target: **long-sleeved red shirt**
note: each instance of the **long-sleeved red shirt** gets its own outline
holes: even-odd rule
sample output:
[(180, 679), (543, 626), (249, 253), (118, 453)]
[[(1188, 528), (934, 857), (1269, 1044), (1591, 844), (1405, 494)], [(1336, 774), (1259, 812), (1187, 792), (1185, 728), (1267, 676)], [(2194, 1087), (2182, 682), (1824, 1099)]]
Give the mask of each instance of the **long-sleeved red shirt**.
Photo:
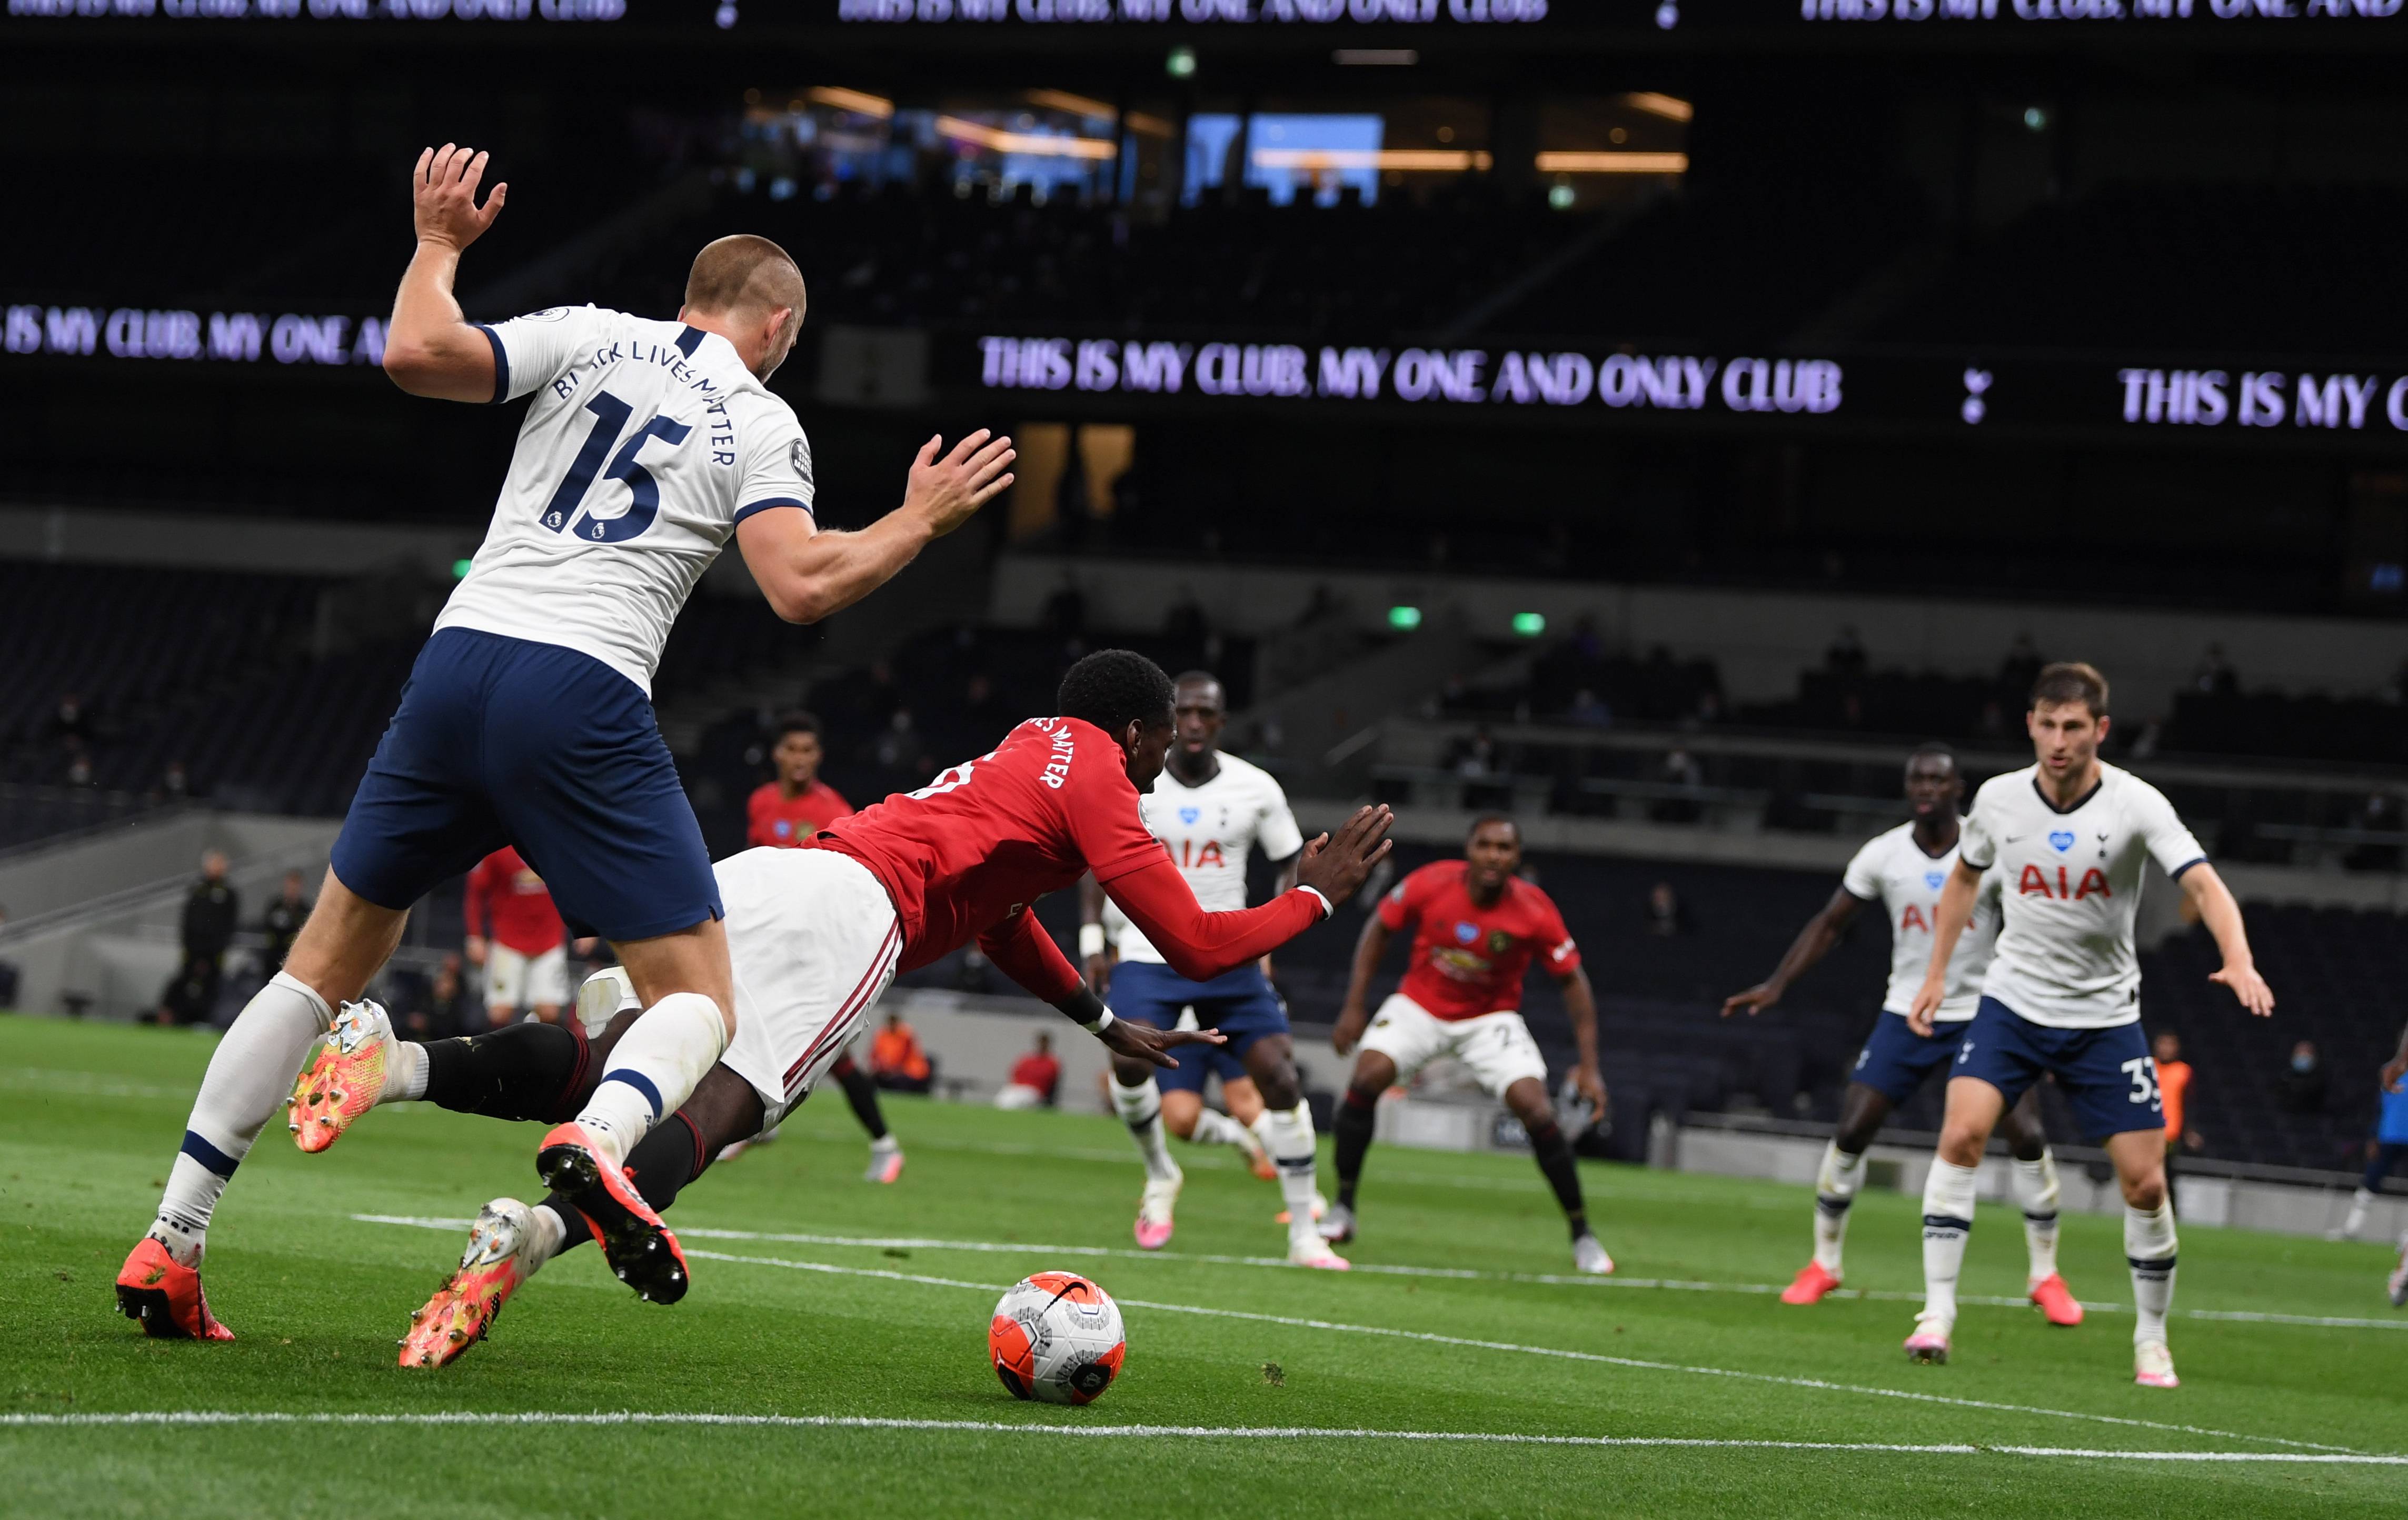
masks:
[(512, 847), (507, 846), (485, 858), (466, 877), (465, 923), (470, 936), (485, 937), (509, 949), (530, 956), (544, 954), (566, 941), (566, 928), (544, 882)]
[(974, 939), (1000, 970), (1049, 1003), (1076, 994), (1082, 979), (1027, 909), (1043, 894), (1071, 886), (1088, 870), (1181, 975), (1205, 982), (1283, 944), (1322, 918), (1326, 905), (1316, 893), (1296, 889), (1245, 911), (1206, 912), (1157, 839), (1146, 830), (1122, 751), (1105, 731), (1081, 720), (1056, 717), (1024, 722), (989, 755), (953, 767), (926, 787), (888, 799), (832, 824), (810, 847), (832, 849), (859, 859), (888, 890), (903, 931), (902, 970), (924, 966)]

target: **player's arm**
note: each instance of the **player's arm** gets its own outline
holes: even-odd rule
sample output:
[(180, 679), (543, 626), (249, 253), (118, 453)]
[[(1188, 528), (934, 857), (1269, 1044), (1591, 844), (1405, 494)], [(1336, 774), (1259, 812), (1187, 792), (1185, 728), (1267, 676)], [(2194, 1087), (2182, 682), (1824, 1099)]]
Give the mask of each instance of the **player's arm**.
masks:
[(482, 331), (467, 323), (452, 292), (462, 251), (491, 226), (506, 201), (507, 183), (496, 183), (480, 208), (476, 198), (488, 154), (448, 143), (442, 149), (423, 151), (412, 176), (413, 216), (417, 236), (416, 251), (401, 282), (386, 334), (382, 367), (400, 388), (414, 395), (477, 403), (496, 400), (496, 370), (493, 344)]
[(2401, 1090), (2402, 1079), (2408, 1075), (2408, 1026), (2403, 1026), (2398, 1049), (2393, 1056), (2380, 1070), (2380, 1082), (2384, 1091), (2396, 1093)]
[(1118, 1020), (1086, 983), (1039, 923), (1034, 912), (1024, 909), (979, 935), (978, 944), (990, 962), (1016, 982), (1090, 1032), (1117, 1055), (1148, 1062), (1159, 1068), (1175, 1068), (1179, 1063), (1166, 1053), (1180, 1044), (1221, 1044), (1226, 1038), (1212, 1030), (1160, 1030)]
[[(1282, 859), (1273, 860), (1276, 872), (1274, 894), (1283, 894), (1294, 889), (1297, 884), (1296, 868), (1301, 854), (1300, 850)], [(1267, 953), (1259, 960), (1259, 970), (1268, 979), (1275, 973), (1270, 954)]]
[(1908, 1015), (1909, 1025), (1918, 1036), (1928, 1038), (1933, 1031), (1933, 1017), (1944, 997), (1945, 973), (1956, 947), (1971, 920), (1985, 872), (1960, 858), (1943, 888), (1933, 931), (1933, 945), (1926, 977)]
[(1111, 965), (1111, 947), (1101, 920), (1106, 895), (1091, 873), (1082, 877), (1079, 884), (1081, 911), (1080, 954), (1087, 984), (1099, 997), (1107, 993)]
[(2270, 987), (2256, 969), (2238, 903), (2211, 864), (2201, 859), (2182, 868), (2177, 881), (2218, 945), (2224, 964), (2208, 980), (2228, 986), (2250, 1013), (2263, 1018), (2271, 1015), (2275, 1001)]
[(1219, 913), (1204, 911), (1180, 870), (1160, 852), (1105, 883), (1105, 891), (1180, 975), (1198, 982), (1211, 980), (1294, 939), (1352, 896), (1394, 843), (1384, 837), (1394, 818), (1387, 807), (1361, 808), (1334, 836), (1324, 835), (1305, 846), (1297, 866), (1297, 887), (1256, 907)]
[(810, 510), (761, 510), (743, 517), (737, 526), (737, 539), (747, 566), (777, 615), (788, 623), (813, 624), (862, 599), (898, 573), (933, 539), (950, 533), (1015, 479), (1007, 469), (1016, 455), (1008, 437), (992, 437), (983, 428), (966, 437), (940, 459), (941, 437), (933, 437), (922, 447), (909, 473), (903, 504), (867, 527), (856, 531), (821, 530)]
[(1828, 903), (1805, 924), (1770, 976), (1760, 982), (1727, 998), (1721, 1009), (1724, 1018), (1742, 1010), (1752, 1016), (1776, 1005), (1795, 981), (1826, 955), (1859, 914), (1865, 901), (1843, 886), (1835, 890)]
[(1608, 1100), (1602, 1082), (1598, 1050), (1597, 1011), (1592, 987), (1584, 967), (1574, 966), (1570, 972), (1558, 978), (1558, 986), (1572, 1027), (1579, 1054), (1574, 1075), (1575, 1084), (1601, 1118), (1607, 1111)]
[(1346, 992), (1332, 1035), (1332, 1047), (1340, 1057), (1349, 1054), (1369, 1021), (1367, 1000), (1369, 985), (1387, 947), (1392, 932), (1378, 912), (1368, 915), (1354, 951)]

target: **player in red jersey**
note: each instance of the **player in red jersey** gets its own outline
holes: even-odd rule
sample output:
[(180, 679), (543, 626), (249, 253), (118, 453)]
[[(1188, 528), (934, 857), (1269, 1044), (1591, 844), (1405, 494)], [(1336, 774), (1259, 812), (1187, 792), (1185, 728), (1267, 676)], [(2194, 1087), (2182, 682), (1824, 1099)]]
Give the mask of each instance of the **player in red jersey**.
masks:
[[(1518, 875), (1523, 851), (1518, 825), (1509, 818), (1488, 815), (1473, 822), (1461, 860), (1432, 863), (1411, 873), (1385, 896), (1364, 926), (1332, 1044), (1341, 1057), (1361, 1043), (1349, 1088), (1340, 1102), (1335, 1126), (1339, 1199), (1322, 1225), (1326, 1239), (1342, 1242), (1355, 1234), (1354, 1197), (1380, 1095), (1440, 1055), (1452, 1055), (1517, 1116), (1570, 1224), (1577, 1269), (1610, 1274), (1613, 1263), (1588, 1226), (1574, 1156), (1547, 1097), (1545, 1061), (1519, 1011), (1524, 975), (1535, 957), (1558, 982), (1580, 1052), (1573, 1080), (1584, 1097), (1601, 1114), (1607, 1103), (1598, 1062), (1595, 1001), (1578, 950), (1552, 899)], [(1371, 1016), (1366, 993), (1392, 936), (1411, 925), (1414, 931), (1410, 962), (1399, 987)]]
[[(754, 847), (799, 848), (808, 844), (819, 831), (855, 811), (847, 800), (817, 775), (824, 755), (822, 726), (812, 714), (797, 710), (781, 717), (770, 757), (778, 777), (755, 790), (748, 800), (748, 842)], [(865, 1179), (882, 1184), (898, 1181), (906, 1160), (898, 1142), (886, 1127), (874, 1082), (853, 1062), (849, 1050), (839, 1054), (829, 1071), (842, 1088), (849, 1106), (870, 1137), (870, 1157)], [(739, 1141), (730, 1150), (738, 1152), (749, 1142)], [(767, 1131), (759, 1139), (774, 1138)]]
[[(1363, 808), (1336, 834), (1310, 842), (1297, 859), (1295, 888), (1250, 910), (1207, 913), (1140, 815), (1139, 788), (1158, 774), (1173, 733), (1170, 681), (1154, 663), (1125, 651), (1101, 651), (1080, 661), (1063, 680), (1056, 715), (1025, 722), (989, 754), (950, 768), (929, 785), (853, 814), (799, 850), (750, 850), (718, 864), (739, 1007), (738, 1035), (686, 1103), (631, 1152), (627, 1172), (654, 1217), (729, 1142), (752, 1136), (798, 1105), (896, 973), (927, 964), (975, 939), (996, 968), (1096, 1035), (1115, 1055), (1171, 1066), (1174, 1046), (1220, 1041), (1215, 1031), (1158, 1030), (1117, 1020), (1037, 921), (1031, 905), (1090, 872), (1181, 974), (1205, 981), (1285, 944), (1354, 894), (1387, 850), (1388, 810)], [(367, 1034), (354, 1062), (361, 1088), (343, 1108), (409, 1098), (500, 1117), (536, 1118), (577, 1105), (607, 1044), (634, 1021), (632, 990), (615, 968), (590, 978), (580, 1000), (580, 1022), (600, 1034), (526, 1024), (477, 1039), (421, 1046)], [(406, 1365), (440, 1365), (480, 1339), (516, 1285), (561, 1250), (596, 1234), (613, 1242), (612, 1260), (657, 1256), (677, 1268), (646, 1280), (647, 1296), (672, 1300), (685, 1292), (684, 1259), (669, 1231), (631, 1212), (597, 1216), (556, 1195), (535, 1206), (496, 1198), (479, 1215), (459, 1269), (415, 1317), (401, 1357)]]
[(506, 845), (482, 860), (465, 879), (466, 959), (483, 969), (489, 1021), (495, 1028), (509, 1025), (527, 1006), (542, 1023), (556, 1024), (568, 998), (566, 928), (546, 884), (513, 847)]
[(752, 846), (795, 847), (807, 843), (814, 834), (855, 811), (846, 799), (818, 776), (824, 752), (820, 722), (809, 712), (796, 711), (781, 717), (770, 758), (778, 776), (755, 790), (748, 800), (748, 843)]

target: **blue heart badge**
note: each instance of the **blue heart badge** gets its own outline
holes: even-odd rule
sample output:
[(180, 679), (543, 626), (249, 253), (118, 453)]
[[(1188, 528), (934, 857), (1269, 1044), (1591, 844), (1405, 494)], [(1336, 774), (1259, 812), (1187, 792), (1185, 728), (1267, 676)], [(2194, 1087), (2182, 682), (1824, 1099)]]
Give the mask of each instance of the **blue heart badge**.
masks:
[(1944, 873), (1937, 870), (1926, 871), (1924, 876), (1928, 888), (1934, 890), (1941, 889), (1945, 879)]
[(1200, 817), (1200, 808), (1186, 805), (1179, 810), (1179, 816), (1182, 823), (1192, 827)]
[(1480, 936), (1480, 931), (1477, 925), (1469, 922), (1458, 922), (1455, 926), (1455, 934), (1459, 942), (1469, 945), (1476, 941)]
[(2061, 853), (2070, 850), (2076, 840), (2076, 835), (2071, 830), (2057, 830), (2050, 833), (2047, 838), (2050, 844), (2055, 850)]

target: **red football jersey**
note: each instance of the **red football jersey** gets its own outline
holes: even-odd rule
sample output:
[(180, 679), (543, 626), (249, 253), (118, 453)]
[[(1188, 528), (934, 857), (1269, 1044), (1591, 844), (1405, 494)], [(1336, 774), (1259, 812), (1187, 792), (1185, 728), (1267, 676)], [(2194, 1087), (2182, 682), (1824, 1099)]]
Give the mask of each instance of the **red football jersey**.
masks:
[[(521, 954), (538, 955), (565, 942), (566, 929), (544, 882), (513, 848), (507, 846), (485, 858), (467, 877), (464, 913), (468, 934), (486, 937)], [(490, 912), (491, 931), (485, 926)]]
[(1555, 904), (1539, 887), (1511, 877), (1498, 901), (1485, 909), (1475, 905), (1466, 885), (1469, 863), (1458, 859), (1431, 863), (1411, 873), (1383, 897), (1377, 910), (1380, 920), (1392, 933), (1416, 922), (1410, 963), (1398, 991), (1440, 1020), (1460, 1020), (1519, 1008), (1525, 974), (1534, 955), (1541, 955), (1548, 973), (1561, 978), (1581, 965), (1580, 954)]
[(798, 847), (820, 830), (854, 810), (843, 796), (826, 782), (814, 779), (810, 785), (791, 800), (783, 796), (778, 782), (767, 782), (752, 792), (748, 803), (748, 843), (752, 846)]
[(1168, 862), (1166, 851), (1143, 825), (1138, 791), (1126, 776), (1125, 753), (1107, 733), (1083, 720), (1049, 716), (1022, 723), (990, 754), (950, 767), (925, 787), (889, 798), (832, 824), (809, 847), (835, 849), (861, 860), (889, 891), (905, 938), (899, 969), (908, 971), (940, 958), (1045, 894), (1070, 886), (1091, 868), (1101, 885), (1154, 862)]

